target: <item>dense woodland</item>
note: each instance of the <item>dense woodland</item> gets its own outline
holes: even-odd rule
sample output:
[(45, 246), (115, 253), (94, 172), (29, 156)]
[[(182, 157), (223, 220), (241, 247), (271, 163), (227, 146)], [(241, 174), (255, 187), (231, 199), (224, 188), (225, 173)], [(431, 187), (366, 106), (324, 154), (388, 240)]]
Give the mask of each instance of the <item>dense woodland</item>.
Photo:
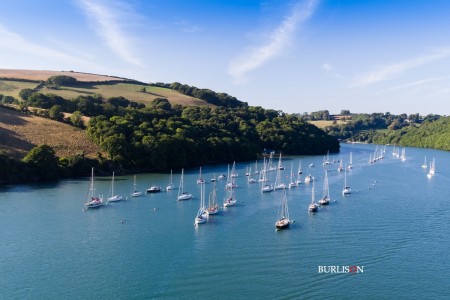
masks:
[(441, 118), (441, 116), (431, 114), (423, 117), (418, 114), (405, 114), (395, 115), (388, 113), (374, 113), (370, 114), (349, 114), (344, 118), (344, 122), (339, 124), (336, 122), (331, 126), (325, 127), (324, 130), (330, 135), (342, 140), (356, 141), (361, 142), (376, 143), (375, 137), (382, 133), (387, 131), (392, 133), (396, 132), (397, 139), (394, 143), (400, 143), (400, 139), (405, 132), (414, 128), (419, 127), (423, 124), (435, 121)]
[[(106, 157), (99, 153), (96, 160), (85, 158), (82, 153), (73, 157), (56, 157), (50, 146), (42, 145), (35, 148), (20, 162), (0, 154), (0, 182), (21, 182), (35, 180), (49, 180), (62, 177), (87, 175), (91, 166), (95, 166), (100, 173), (114, 170), (118, 173), (158, 171), (200, 165), (208, 163), (221, 163), (255, 159), (267, 151), (274, 151), (286, 154), (319, 154), (339, 152), (338, 140), (298, 117), (278, 111), (249, 106), (226, 94), (193, 88), (175, 83), (170, 86), (177, 89), (186, 88), (185, 93), (208, 99), (209, 103), (214, 103), (215, 107), (171, 105), (167, 99), (161, 98), (156, 99), (148, 106), (130, 101), (122, 97), (105, 99), (100, 95), (79, 96), (73, 99), (67, 99), (51, 94), (44, 94), (26, 89), (20, 92), (21, 101), (15, 99), (22, 111), (29, 113), (31, 107), (41, 109), (32, 111), (36, 114), (86, 129), (88, 136), (105, 151)], [(53, 79), (46, 83), (54, 86), (70, 84), (73, 80), (65, 78), (63, 82)], [(82, 123), (81, 116), (91, 116), (88, 124)], [(64, 118), (63, 112), (73, 113), (70, 118)]]

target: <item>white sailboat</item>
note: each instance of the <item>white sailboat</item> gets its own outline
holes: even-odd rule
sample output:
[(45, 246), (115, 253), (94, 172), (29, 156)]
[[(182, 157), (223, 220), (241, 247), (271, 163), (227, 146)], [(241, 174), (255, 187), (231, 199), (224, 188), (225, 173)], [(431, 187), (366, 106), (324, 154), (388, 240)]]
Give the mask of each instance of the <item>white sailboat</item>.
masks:
[(87, 201), (85, 204), (86, 209), (93, 208), (97, 208), (103, 205), (103, 200), (102, 196), (99, 196), (95, 197), (94, 194), (95, 189), (94, 184), (94, 168), (92, 168), (91, 172), (91, 176), (89, 190), (88, 194)]
[(175, 187), (173, 183), (173, 177), (172, 168), (171, 170), (170, 181), (166, 188), (166, 191), (171, 190), (173, 190)]
[(429, 173), (427, 175), (430, 179), (434, 174), (435, 176), (435, 160), (433, 157), (433, 159), (430, 163)]
[(290, 224), (289, 212), (287, 199), (286, 190), (284, 188), (281, 196), (280, 205), (278, 216), (278, 220), (275, 223), (275, 227), (277, 230), (284, 229), (288, 228)]
[(284, 167), (282, 167), (281, 162), (281, 154), (280, 152), (279, 159), (277, 170), (277, 175), (275, 180), (274, 189), (277, 190), (285, 189), (286, 188), (286, 184), (283, 182), (282, 181), (282, 176), (281, 171), (284, 170)]
[(324, 155), (323, 162), (323, 166), (325, 166), (330, 165), (331, 161), (330, 163), (329, 155), (329, 151), (327, 151), (327, 155), (325, 157)]
[(236, 203), (236, 199), (234, 189), (234, 184), (232, 179), (231, 184), (229, 189), (227, 189), (227, 194), (224, 200), (223, 206), (225, 207), (234, 206)]
[(195, 225), (201, 224), (206, 222), (208, 217), (208, 213), (205, 206), (205, 192), (204, 183), (200, 183), (201, 190), (200, 193), (201, 194), (200, 201), (200, 206), (194, 221)]
[(340, 158), (339, 163), (338, 169), (338, 173), (341, 173), (344, 169), (343, 165), (343, 161), (342, 158)]
[(347, 168), (349, 169), (352, 169), (353, 168), (352, 161), (352, 152), (350, 152), (349, 166), (348, 164)]
[(255, 169), (254, 173), (255, 175), (259, 174), (258, 167), (258, 162), (256, 159), (255, 164)]
[(136, 183), (136, 175), (134, 175), (134, 185), (133, 183), (134, 188), (132, 193), (132, 197), (140, 197), (142, 194), (142, 192), (138, 191), (136, 188), (137, 184)]
[[(234, 181), (234, 178), (238, 176), (236, 174), (235, 171), (235, 164), (234, 162), (231, 171), (230, 173), (229, 163), (228, 166), (228, 175), (227, 173), (228, 178), (227, 182), (225, 186), (225, 190), (226, 189), (236, 188), (237, 186)], [(235, 174), (234, 176), (232, 175)]]
[(294, 180), (293, 169), (293, 163), (291, 163), (291, 171), (290, 178), (289, 189), (296, 187), (297, 185), (296, 181)]
[(230, 176), (232, 177), (230, 178), (237, 178), (239, 175), (236, 170), (235, 166), (235, 162), (234, 160)]
[(252, 184), (257, 182), (257, 180), (256, 179), (252, 177), (251, 166), (249, 169), (249, 173), (248, 178), (247, 180), (248, 184)]
[(322, 199), (318, 201), (319, 205), (328, 205), (330, 201), (329, 189), (328, 180), (328, 176), (326, 171), (325, 174), (323, 190), (323, 194), (324, 194)]
[(182, 169), (180, 180), (179, 192), (177, 197), (177, 201), (187, 200), (192, 199), (192, 194), (184, 192), (184, 169)]
[(119, 195), (115, 195), (114, 192), (114, 172), (113, 172), (111, 184), (110, 190), (110, 194), (107, 200), (109, 202), (115, 202), (123, 200), (123, 197)]
[(206, 182), (205, 181), (202, 177), (202, 169), (200, 166), (199, 177), (197, 180), (197, 184), (201, 184)]
[(401, 161), (405, 161), (406, 159), (406, 148), (402, 148), (402, 152), (400, 157)]
[(213, 189), (209, 195), (208, 207), (206, 209), (208, 215), (212, 215), (217, 214), (219, 210), (219, 205), (217, 204), (217, 200), (216, 185), (214, 181), (214, 184)]
[(306, 175), (308, 176), (305, 176), (304, 182), (306, 183), (310, 183), (310, 182), (314, 181), (314, 177), (310, 174)]
[(345, 170), (344, 179), (344, 187), (342, 192), (344, 196), (345, 195), (346, 195), (351, 193), (351, 189), (349, 185), (347, 183), (347, 177), (346, 172)]
[(260, 176), (262, 176), (259, 180), (262, 184), (261, 189), (262, 193), (266, 193), (271, 192), (274, 190), (273, 186), (269, 181), (267, 177), (268, 167), (268, 165), (264, 164), (264, 167), (260, 174)]
[(422, 165), (422, 168), (425, 169), (429, 168), (428, 167), (426, 157), (425, 155), (424, 162)]
[(312, 185), (311, 198), (311, 202), (308, 208), (308, 211), (311, 213), (317, 212), (318, 210), (318, 206), (316, 202), (315, 204), (315, 198), (314, 181)]

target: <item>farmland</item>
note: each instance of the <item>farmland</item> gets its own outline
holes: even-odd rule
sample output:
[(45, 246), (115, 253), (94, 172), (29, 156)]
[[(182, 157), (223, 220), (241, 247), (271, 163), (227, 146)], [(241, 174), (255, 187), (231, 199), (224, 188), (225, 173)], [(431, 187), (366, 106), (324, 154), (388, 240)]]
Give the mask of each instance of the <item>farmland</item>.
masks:
[(63, 123), (39, 117), (28, 115), (6, 108), (0, 107), (0, 152), (8, 154), (16, 158), (22, 158), (34, 147), (38, 145), (46, 144), (52, 147), (55, 151), (57, 156), (71, 156), (83, 152), (88, 157), (96, 157), (97, 153), (102, 151), (87, 138), (85, 131)]

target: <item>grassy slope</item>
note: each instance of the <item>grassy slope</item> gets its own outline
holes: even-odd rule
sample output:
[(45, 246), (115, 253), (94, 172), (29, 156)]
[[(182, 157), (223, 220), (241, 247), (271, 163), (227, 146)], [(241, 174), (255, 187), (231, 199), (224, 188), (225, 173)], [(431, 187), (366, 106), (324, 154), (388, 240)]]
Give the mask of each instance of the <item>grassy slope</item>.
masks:
[[(75, 87), (62, 87), (57, 90), (44, 88), (39, 91), (43, 93), (52, 93), (63, 97), (67, 99), (71, 99), (81, 95), (101, 94), (106, 98), (121, 96), (131, 101), (143, 103), (147, 105), (156, 98), (166, 98), (173, 104), (180, 104), (184, 106), (193, 105), (210, 105), (202, 100), (181, 94), (170, 89), (150, 86), (143, 84), (118, 83), (116, 84), (85, 84)], [(146, 92), (140, 92), (145, 86)]]
[[(63, 75), (74, 77), (81, 82), (87, 82), (76, 87), (62, 87), (57, 90), (45, 88), (38, 90), (43, 93), (52, 93), (63, 97), (67, 99), (71, 99), (81, 95), (100, 94), (107, 98), (121, 96), (129, 100), (146, 104), (159, 97), (166, 98), (173, 104), (180, 104), (184, 106), (194, 105), (198, 106), (205, 105), (213, 106), (204, 101), (193, 97), (187, 96), (173, 90), (159, 87), (151, 87), (144, 84), (130, 83), (104, 84), (105, 81), (111, 81), (124, 80), (124, 78), (114, 77), (103, 75), (90, 74), (74, 72), (54, 71), (22, 70), (0, 69), (0, 78), (0, 94), (12, 96), (19, 99), (18, 95), (21, 89), (28, 88), (34, 89), (39, 84), (36, 82), (23, 82), (4, 79), (9, 78), (43, 81), (47, 80), (50, 76)], [(146, 89), (146, 93), (140, 92), (144, 86)]]
[[(62, 87), (57, 90), (42, 88), (39, 92), (56, 94), (68, 99), (74, 98), (81, 95), (100, 94), (107, 98), (121, 96), (133, 101), (148, 104), (157, 97), (167, 98), (173, 104), (180, 104), (184, 106), (193, 105), (211, 105), (202, 100), (184, 95), (173, 90), (136, 83), (126, 83), (106, 84), (105, 81), (116, 81), (124, 79), (122, 78), (101, 75), (72, 72), (44, 71), (0, 69), (0, 90), (0, 94), (12, 96), (20, 100), (19, 93), (21, 89), (28, 88), (33, 89), (37, 87), (40, 81), (44, 81), (51, 76), (64, 75), (74, 77), (82, 83), (75, 87)], [(41, 144), (48, 144), (54, 148), (58, 156), (71, 156), (83, 150), (86, 156), (93, 157), (101, 150), (87, 138), (85, 132), (69, 125), (38, 117), (26, 115), (18, 112), (0, 107), (0, 150), (18, 158), (22, 158), (34, 147)], [(9, 80), (7, 78), (31, 80), (35, 80), (36, 82)], [(144, 86), (147, 92), (140, 92)]]
[(33, 147), (43, 144), (47, 144), (53, 148), (58, 156), (72, 156), (84, 150), (85, 155), (91, 157), (96, 157), (97, 152), (101, 152), (99, 148), (90, 141), (87, 137), (85, 131), (76, 128), (66, 124), (39, 117), (26, 115), (16, 111), (0, 107), (0, 150), (9, 154), (17, 158), (23, 158)]
[[(322, 129), (328, 126), (334, 125), (333, 124), (333, 120), (320, 120), (318, 121), (309, 121), (309, 122), (317, 127)], [(337, 125), (346, 123), (344, 122), (346, 121), (338, 120), (337, 119)]]
[(2, 94), (6, 96), (12, 96), (17, 99), (20, 99), (19, 94), (20, 90), (27, 88), (32, 89), (34, 89), (38, 84), (39, 83), (29, 82), (12, 81), (8, 80), (0, 80), (0, 94)]

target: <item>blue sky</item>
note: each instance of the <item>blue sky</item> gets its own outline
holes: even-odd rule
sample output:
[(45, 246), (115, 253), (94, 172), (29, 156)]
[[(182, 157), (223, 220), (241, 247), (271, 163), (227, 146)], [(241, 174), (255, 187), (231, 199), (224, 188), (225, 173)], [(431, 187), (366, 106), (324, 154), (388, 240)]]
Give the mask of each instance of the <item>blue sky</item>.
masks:
[(178, 82), (229, 94), (252, 105), (295, 113), (309, 112), (327, 109), (333, 114), (347, 108), (353, 112), (432, 113), (450, 116), (450, 0), (363, 0), (285, 0), (200, 1), (196, 0), (33, 0), (0, 0), (0, 69), (70, 70), (126, 77), (146, 82)]

